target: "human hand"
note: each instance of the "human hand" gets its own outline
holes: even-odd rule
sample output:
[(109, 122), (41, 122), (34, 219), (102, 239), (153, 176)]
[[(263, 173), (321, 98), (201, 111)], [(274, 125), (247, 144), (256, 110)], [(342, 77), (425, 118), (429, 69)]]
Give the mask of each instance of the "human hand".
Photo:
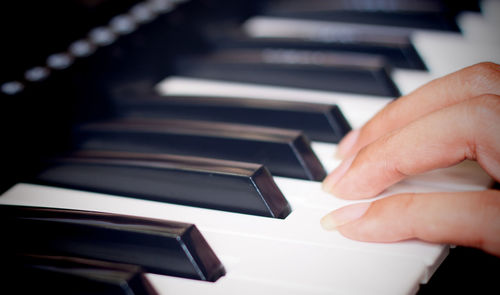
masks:
[[(433, 81), (412, 93), (389, 104), (360, 129), (349, 133), (338, 146), (338, 154), (346, 159), (322, 183), (325, 190), (339, 197), (347, 199), (361, 199), (374, 197), (388, 187), (408, 176), (419, 174), (430, 170), (451, 166), (467, 159), (476, 160), (489, 175), (500, 182), (500, 66), (492, 63), (481, 63)], [(377, 242), (391, 242), (414, 238), (432, 242), (477, 247), (500, 257), (500, 191), (486, 190), (487, 191), (395, 195), (369, 203), (362, 203), (346, 206), (328, 214), (320, 221), (325, 229), (337, 229), (346, 237), (358, 240)]]

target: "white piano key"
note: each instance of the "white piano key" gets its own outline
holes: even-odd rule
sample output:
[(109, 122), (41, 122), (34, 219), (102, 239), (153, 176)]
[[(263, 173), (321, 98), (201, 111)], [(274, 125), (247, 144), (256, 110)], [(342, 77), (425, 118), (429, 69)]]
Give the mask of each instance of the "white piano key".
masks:
[[(227, 212), (147, 201), (108, 195), (84, 192), (29, 184), (20, 184), (15, 186), (0, 198), (0, 203), (7, 204), (27, 205), (109, 212), (186, 222), (196, 224), (203, 234), (216, 233), (262, 239), (284, 241), (296, 244), (321, 246), (336, 251), (355, 250), (361, 253), (370, 253), (374, 255), (391, 255), (397, 259), (417, 259), (423, 266), (421, 279), (424, 282), (430, 277), (447, 253), (448, 249), (445, 245), (430, 244), (419, 241), (407, 241), (389, 244), (383, 243), (366, 243), (350, 240), (342, 236), (337, 232), (328, 232), (323, 230), (319, 223), (320, 218), (325, 214), (350, 202), (333, 197), (322, 193), (318, 182), (307, 186), (305, 182), (300, 183), (300, 189), (295, 189), (287, 183), (287, 188), (277, 179), (278, 186), (290, 194), (287, 197), (294, 211), (284, 220), (266, 218)], [(384, 195), (406, 191), (432, 191), (432, 188), (416, 188), (406, 185), (396, 185)], [(317, 189), (310, 189), (316, 185)]]
[(426, 71), (422, 71), (402, 69), (394, 69), (391, 74), (393, 80), (397, 86), (402, 95), (406, 95), (429, 82), (435, 78), (432, 75)]
[(474, 42), (489, 43), (493, 43), (500, 44), (500, 33), (497, 28), (500, 27), (500, 23), (492, 22), (485, 18), (483, 14), (475, 12), (465, 12), (458, 15), (457, 22), (461, 29), (463, 35), (466, 39)]
[(327, 172), (331, 172), (341, 163), (341, 159), (336, 156), (337, 145), (328, 143), (320, 142), (311, 142), (311, 147), (318, 158)]
[(285, 37), (326, 40), (337, 40), (348, 39), (357, 32), (363, 32), (363, 36), (366, 36), (366, 41), (378, 41), (376, 40), (369, 40), (372, 33), (385, 32), (386, 35), (397, 36), (408, 36), (416, 29), (412, 28), (354, 23), (347, 23), (331, 21), (299, 19), (294, 18), (278, 17), (257, 16), (249, 19), (243, 24), (243, 28), (247, 34), (253, 37)]
[(309, 294), (314, 295), (331, 294), (332, 290), (320, 290), (293, 285), (288, 286), (281, 283), (265, 280), (250, 279), (245, 277), (239, 277), (230, 273), (213, 283), (199, 281), (161, 275), (147, 274), (147, 278), (154, 286), (160, 295), (165, 295), (178, 293), (180, 289), (184, 295), (197, 295), (201, 294), (210, 295), (231, 295), (235, 294), (246, 295), (264, 294), (287, 295), (298, 295)]
[(434, 78), (446, 75), (468, 66), (481, 62), (487, 61), (500, 63), (500, 46), (497, 44), (476, 42), (467, 39), (460, 34), (428, 32), (416, 32), (412, 37), (412, 41), (416, 49), (425, 62)]
[(340, 108), (353, 128), (359, 128), (370, 118), (392, 100), (389, 98), (331, 92), (287, 87), (267, 86), (247, 83), (229, 82), (217, 80), (199, 79), (176, 76), (172, 76), (166, 78), (157, 85), (156, 89), (160, 94), (183, 96), (196, 95), (232, 97), (239, 96), (249, 98), (268, 99), (272, 99), (288, 101), (297, 101), (314, 103), (337, 104)]
[[(194, 294), (206, 288), (215, 294), (234, 294), (235, 290), (244, 294), (257, 294), (259, 290), (265, 294), (339, 294), (411, 294), (415, 293), (421, 280), (423, 267), (419, 262), (412, 259), (406, 259), (396, 258), (391, 255), (374, 255), (366, 253), (360, 253), (354, 249), (341, 251), (310, 245), (302, 245), (276, 240), (223, 235), (216, 233), (205, 233), (206, 238), (217, 253), (225, 253), (243, 258), (236, 263), (227, 267), (227, 275), (212, 284), (162, 276), (147, 276), (158, 289), (166, 292), (170, 290), (183, 290), (183, 294)], [(225, 260), (223, 255), (220, 259)]]
[[(238, 264), (228, 268), (228, 273), (232, 272), (236, 276), (259, 280), (269, 280), (288, 285), (316, 289), (334, 289), (340, 293), (359, 294), (408, 294), (414, 292), (425, 273), (425, 267), (418, 259), (398, 258), (391, 254), (373, 254), (360, 252), (355, 249), (333, 249), (316, 245), (306, 245), (280, 240), (221, 235), (220, 233), (206, 233), (207, 239), (217, 253), (226, 253), (233, 256), (244, 257)], [(396, 277), (400, 281), (396, 283), (391, 283)], [(360, 281), (364, 284), (355, 284)]]
[(451, 167), (433, 170), (420, 175), (410, 177), (405, 181), (414, 185), (426, 185), (447, 191), (468, 191), (483, 190), (489, 187), (493, 183), (493, 179), (481, 168), (477, 162), (467, 160), (459, 164)]
[[(500, 26), (500, 1), (496, 0), (482, 0), (480, 4), (482, 13), (487, 22), (491, 23), (494, 27), (499, 28)], [(499, 33), (497, 29), (497, 34)]]

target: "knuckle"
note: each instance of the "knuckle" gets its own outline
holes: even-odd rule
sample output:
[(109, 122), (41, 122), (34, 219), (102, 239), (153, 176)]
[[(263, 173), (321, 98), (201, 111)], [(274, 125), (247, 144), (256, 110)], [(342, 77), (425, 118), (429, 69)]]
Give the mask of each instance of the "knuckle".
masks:
[(480, 93), (491, 93), (500, 94), (500, 65), (490, 62), (483, 62), (474, 65), (468, 68), (466, 72), (466, 83), (475, 88), (479, 90)]
[(373, 143), (360, 150), (360, 155), (363, 155), (363, 159), (367, 159), (372, 163), (377, 163), (379, 178), (392, 181), (399, 180), (410, 175), (411, 174), (401, 168), (401, 162), (394, 155), (394, 150), (398, 149), (400, 140), (397, 137), (399, 131), (394, 131), (380, 137)]
[(479, 73), (487, 73), (493, 70), (494, 71), (500, 71), (500, 65), (497, 64), (492, 62), (480, 62), (470, 67)]
[(500, 96), (491, 94), (484, 94), (467, 101), (463, 110), (465, 129), (468, 130), (469, 138), (467, 141), (467, 148), (465, 152), (467, 158), (477, 160), (479, 154), (484, 154), (489, 148), (497, 146), (496, 142), (500, 139), (498, 135), (498, 126), (500, 126)]

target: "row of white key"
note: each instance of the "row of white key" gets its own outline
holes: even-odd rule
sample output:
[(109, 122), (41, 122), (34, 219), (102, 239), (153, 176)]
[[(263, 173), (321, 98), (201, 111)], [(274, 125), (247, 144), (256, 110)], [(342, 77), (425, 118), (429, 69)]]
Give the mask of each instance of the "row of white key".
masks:
[[(333, 291), (352, 294), (365, 294), (370, 290), (379, 290), (378, 294), (409, 294), (415, 291), (419, 283), (426, 282), (447, 253), (447, 247), (443, 245), (433, 245), (417, 241), (409, 241), (391, 244), (375, 244), (358, 242), (346, 239), (336, 232), (326, 232), (319, 226), (319, 218), (329, 211), (343, 205), (345, 201), (321, 194), (318, 182), (316, 190), (309, 182), (309, 194), (302, 194), (304, 189), (292, 195), (294, 188), (286, 181), (276, 180), (292, 205), (293, 212), (284, 220), (253, 216), (121, 197), (27, 184), (19, 184), (0, 197), (1, 204), (11, 204), (99, 211), (187, 222), (196, 224), (227, 269), (227, 277), (213, 284), (224, 284), (234, 278), (253, 281), (258, 285), (273, 282), (275, 289), (286, 293), (291, 286), (295, 286), (305, 294), (325, 294)], [(162, 295), (165, 290), (157, 285), (163, 284), (163, 278), (173, 284), (177, 281), (181, 284), (187, 284), (184, 279), (174, 279), (163, 276), (152, 276), (156, 287)], [(187, 280), (195, 289), (206, 284), (198, 281)], [(353, 284), (354, 279), (358, 280), (364, 284)], [(405, 191), (404, 185), (400, 185), (397, 189)]]

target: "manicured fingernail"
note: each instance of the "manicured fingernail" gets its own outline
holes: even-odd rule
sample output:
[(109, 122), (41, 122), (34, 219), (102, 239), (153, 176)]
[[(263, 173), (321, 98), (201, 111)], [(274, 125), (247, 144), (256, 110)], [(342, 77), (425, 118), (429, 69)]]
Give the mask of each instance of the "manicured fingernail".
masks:
[(338, 145), (337, 150), (335, 156), (336, 157), (340, 159), (344, 158), (354, 146), (357, 141), (358, 138), (360, 133), (359, 129), (358, 129), (350, 131), (343, 139), (342, 139)]
[(333, 230), (340, 226), (347, 224), (360, 218), (366, 213), (369, 208), (371, 204), (370, 202), (365, 202), (361, 203), (358, 203), (346, 206), (336, 210), (323, 217), (320, 222), (322, 227), (326, 230)]
[(353, 156), (345, 160), (332, 172), (326, 177), (322, 184), (322, 186), (323, 190), (327, 192), (332, 193), (334, 187), (341, 178), (343, 177), (350, 167), (355, 157), (356, 156)]

